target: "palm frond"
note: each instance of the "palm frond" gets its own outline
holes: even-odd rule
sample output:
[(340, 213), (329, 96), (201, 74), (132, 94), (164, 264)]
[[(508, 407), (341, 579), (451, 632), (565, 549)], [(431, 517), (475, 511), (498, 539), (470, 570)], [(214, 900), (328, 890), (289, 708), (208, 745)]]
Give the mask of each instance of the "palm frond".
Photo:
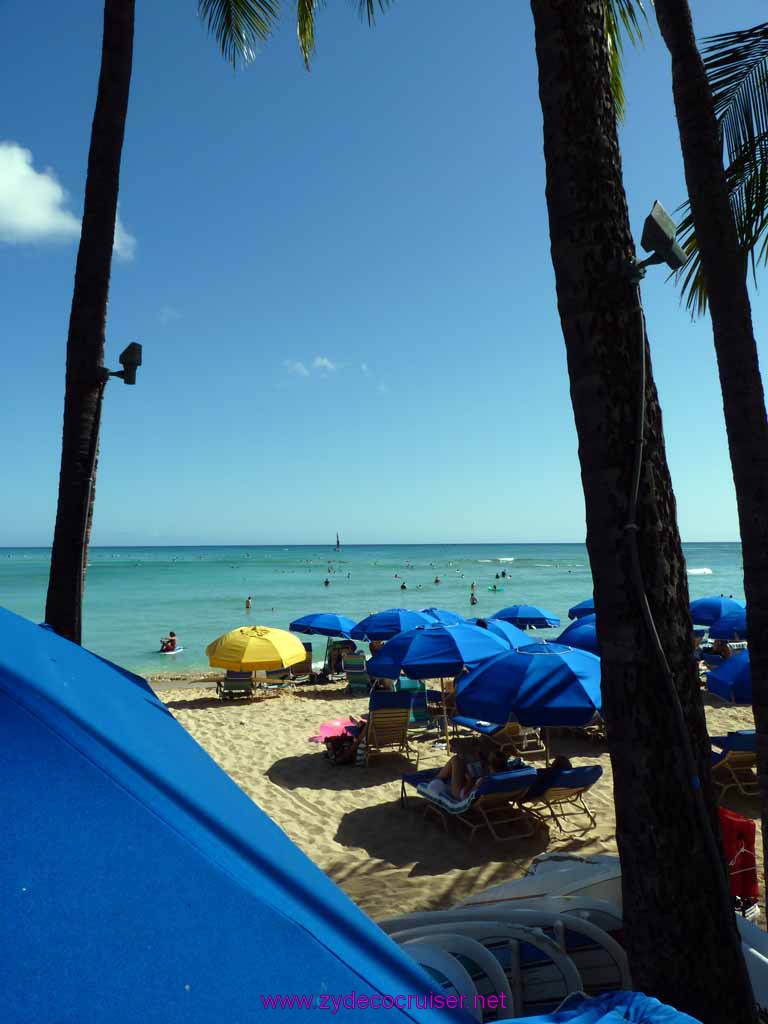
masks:
[[(702, 51), (726, 154), (727, 165), (726, 172), (730, 203), (746, 266), (750, 266), (755, 282), (757, 266), (768, 261), (768, 22), (746, 30), (710, 37)], [(690, 210), (687, 203), (680, 209), (685, 212), (679, 228), (682, 233), (681, 243), (691, 257), (689, 264), (677, 275), (691, 315), (699, 315), (707, 310), (707, 297)]]
[(314, 18), (315, 12), (319, 6), (319, 0), (297, 0), (297, 36), (305, 66), (309, 71), (310, 59), (315, 50), (315, 29)]
[(248, 63), (255, 57), (258, 43), (267, 40), (279, 15), (279, 0), (198, 0), (198, 15), (204, 21), (209, 32), (214, 36), (225, 59), (235, 67), (239, 62)]
[(625, 95), (623, 85), (623, 59), (625, 38), (633, 45), (639, 45), (643, 43), (641, 20), (648, 20), (642, 0), (606, 0), (605, 9), (605, 26), (609, 52), (611, 87), (617, 120), (623, 123), (625, 111)]
[(394, 0), (356, 0), (360, 17), (365, 18), (370, 26), (375, 25), (376, 13), (377, 6), (383, 14)]

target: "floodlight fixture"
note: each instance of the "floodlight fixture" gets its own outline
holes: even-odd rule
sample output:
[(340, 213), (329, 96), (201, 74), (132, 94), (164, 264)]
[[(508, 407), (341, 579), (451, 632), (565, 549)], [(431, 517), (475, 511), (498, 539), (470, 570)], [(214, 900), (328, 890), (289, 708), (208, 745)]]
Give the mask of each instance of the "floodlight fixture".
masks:
[(641, 238), (641, 245), (644, 251), (652, 253), (649, 257), (637, 264), (637, 269), (641, 270), (650, 265), (665, 263), (674, 271), (680, 270), (685, 264), (687, 260), (687, 255), (680, 245), (675, 241), (676, 228), (672, 218), (658, 201), (654, 201), (653, 206), (645, 221)]
[(118, 360), (123, 368), (121, 371), (114, 371), (104, 370), (104, 379), (111, 377), (119, 377), (128, 385), (135, 385), (137, 368), (142, 365), (142, 345), (132, 341), (121, 353)]

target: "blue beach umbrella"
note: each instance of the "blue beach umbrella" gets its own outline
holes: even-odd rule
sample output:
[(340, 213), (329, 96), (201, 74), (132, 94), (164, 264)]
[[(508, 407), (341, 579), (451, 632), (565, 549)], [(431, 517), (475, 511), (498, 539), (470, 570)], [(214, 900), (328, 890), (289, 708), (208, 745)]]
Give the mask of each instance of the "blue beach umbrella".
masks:
[(693, 624), (701, 626), (709, 626), (725, 615), (733, 612), (737, 613), (745, 608), (745, 603), (734, 599), (720, 595), (703, 597), (695, 600), (690, 604), (690, 611)]
[(435, 622), (446, 624), (458, 624), (466, 621), (464, 617), (452, 611), (438, 608), (426, 608), (421, 610), (421, 614), (428, 616)]
[(733, 640), (747, 640), (747, 627), (746, 608), (741, 608), (723, 615), (709, 627), (709, 634), (712, 639)]
[(741, 705), (752, 705), (752, 693), (751, 670), (749, 652), (745, 650), (736, 653), (716, 668), (707, 673), (707, 688), (710, 692), (724, 700)]
[(600, 650), (596, 627), (596, 615), (592, 613), (581, 616), (567, 626), (565, 630), (556, 638), (556, 642), (564, 644), (577, 649), (584, 650), (599, 656)]
[(387, 679), (397, 679), (404, 670), (410, 678), (418, 679), (455, 677), (465, 666), (473, 667), (482, 661), (507, 650), (507, 644), (499, 637), (485, 630), (469, 624), (446, 625), (434, 624), (427, 627), (421, 627), (403, 632), (386, 643), (368, 662), (368, 672), (371, 677), (381, 677)]
[(332, 613), (311, 613), (293, 621), (289, 626), (289, 630), (307, 635), (321, 635), (329, 637), (342, 637), (349, 638), (355, 622), (349, 618)]
[(434, 619), (421, 612), (398, 608), (394, 608), (378, 612), (368, 616), (356, 624), (350, 632), (350, 636), (355, 639), (370, 641), (388, 640), (400, 633), (421, 626), (434, 625)]
[[(7, 835), (0, 864), (3, 910), (0, 916), (0, 962), (13, 967), (3, 972), (3, 1022), (109, 1020), (111, 1024), (162, 1021), (166, 1024), (216, 1024), (269, 1017), (263, 998), (298, 993), (303, 999), (354, 992), (365, 997), (434, 991), (435, 982), (361, 911), (214, 762), (173, 717), (144, 680), (7, 611), (0, 608), (0, 808)], [(385, 1021), (456, 1021), (456, 1011), (421, 1013), (396, 1009), (391, 1003), (376, 1014)], [(298, 1008), (284, 1017), (308, 1020), (317, 1014)], [(244, 971), (246, 950), (259, 950)]]
[(456, 701), (459, 714), (489, 722), (505, 723), (512, 715), (521, 725), (535, 727), (566, 726), (586, 726), (601, 709), (600, 659), (593, 654), (556, 643), (531, 643), (526, 646), (506, 652), (484, 662), (457, 682)]
[(543, 628), (556, 626), (560, 625), (560, 619), (552, 613), (535, 606), (524, 604), (506, 607), (494, 614), (493, 618), (505, 620), (522, 629), (529, 628)]
[(475, 625), (484, 624), (479, 628), (483, 628), (505, 640), (510, 648), (514, 648), (526, 645), (531, 642), (531, 638), (522, 630), (508, 622), (499, 619), (491, 618), (470, 618), (465, 621)]
[(568, 617), (571, 619), (579, 619), (595, 612), (594, 598), (589, 598), (572, 607), (568, 611)]

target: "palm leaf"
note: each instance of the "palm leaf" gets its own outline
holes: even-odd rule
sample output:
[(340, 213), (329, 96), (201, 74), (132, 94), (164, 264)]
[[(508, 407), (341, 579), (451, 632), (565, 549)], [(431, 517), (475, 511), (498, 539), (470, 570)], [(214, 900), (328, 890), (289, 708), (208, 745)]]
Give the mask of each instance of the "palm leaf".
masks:
[(360, 17), (365, 18), (370, 26), (375, 25), (376, 10), (377, 6), (383, 14), (394, 0), (356, 0)]
[[(746, 266), (750, 265), (755, 281), (757, 265), (768, 261), (768, 22), (746, 30), (710, 37), (702, 51), (726, 154), (726, 175), (730, 202)], [(681, 209), (684, 213), (679, 229), (682, 233), (681, 244), (691, 256), (691, 261), (678, 275), (687, 306), (695, 316), (707, 310), (707, 296), (690, 209), (687, 203)]]
[(279, 14), (279, 0), (198, 0), (198, 15), (205, 22), (209, 32), (214, 36), (225, 59), (235, 67), (239, 62), (248, 63), (255, 57), (258, 43), (268, 38)]
[(623, 85), (623, 56), (625, 38), (633, 45), (643, 44), (641, 20), (647, 21), (647, 15), (642, 0), (606, 0), (605, 13), (605, 26), (609, 52), (611, 87), (617, 120), (623, 123), (625, 110), (625, 97)]

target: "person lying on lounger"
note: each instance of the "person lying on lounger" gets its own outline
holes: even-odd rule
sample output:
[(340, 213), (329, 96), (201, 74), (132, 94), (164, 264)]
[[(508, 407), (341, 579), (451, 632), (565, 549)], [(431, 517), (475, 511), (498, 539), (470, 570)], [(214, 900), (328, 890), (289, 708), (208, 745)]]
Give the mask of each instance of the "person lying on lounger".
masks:
[(454, 800), (463, 800), (490, 775), (505, 770), (507, 766), (507, 757), (500, 751), (495, 751), (488, 757), (480, 751), (470, 759), (456, 753), (442, 769), (430, 784), (429, 790), (451, 796)]

